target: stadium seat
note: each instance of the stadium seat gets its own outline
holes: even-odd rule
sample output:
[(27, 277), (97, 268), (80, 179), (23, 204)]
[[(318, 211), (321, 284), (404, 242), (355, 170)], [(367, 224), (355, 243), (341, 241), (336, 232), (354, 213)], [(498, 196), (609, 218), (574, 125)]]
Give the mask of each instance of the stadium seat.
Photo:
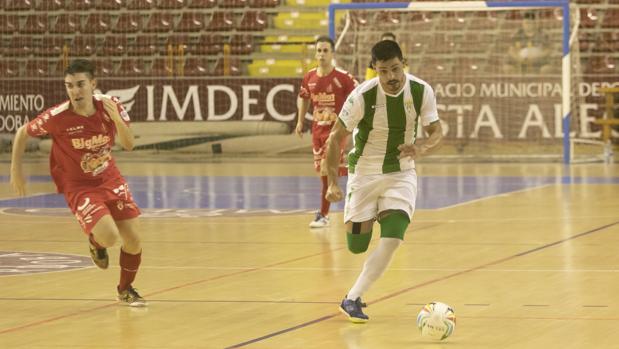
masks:
[[(42, 41), (41, 45), (35, 49), (35, 55), (42, 56), (61, 56), (63, 53), (65, 42), (64, 38), (61, 36), (57, 36), (53, 37), (47, 37)], [(67, 47), (68, 50), (68, 44)]]
[(58, 59), (55, 65), (55, 67), (53, 71), (53, 75), (56, 76), (60, 77), (64, 77), (64, 71), (66, 70), (65, 63), (63, 59)]
[(72, 43), (69, 47), (70, 49), (69, 54), (71, 56), (90, 56), (96, 53), (96, 40), (94, 36), (75, 35)]
[(115, 74), (115, 67), (114, 62), (110, 59), (105, 59), (103, 60), (96, 60), (92, 62), (95, 64), (96, 71), (95, 74), (98, 77), (107, 77), (114, 76)]
[(170, 62), (170, 60), (166, 58), (156, 58), (153, 62), (150, 73), (150, 76), (157, 77), (170, 77), (174, 75), (174, 66), (173, 68), (174, 61)]
[[(227, 58), (221, 57), (216, 60), (213, 70), (213, 75), (218, 76), (237, 76), (242, 75), (242, 68), (240, 60), (237, 58)], [(227, 64), (228, 69), (225, 68)]]
[(47, 31), (47, 15), (29, 15), (26, 17), (26, 21), (24, 25), (20, 30), (20, 33), (33, 34), (41, 34)]
[(11, 77), (15, 77), (19, 76), (19, 63), (13, 60), (10, 61), (2, 60), (0, 62), (0, 77), (6, 78)]
[(135, 41), (128, 46), (127, 54), (133, 56), (146, 56), (153, 55), (157, 53), (158, 49), (157, 37), (153, 35), (141, 35), (136, 37)]
[(217, 0), (188, 0), (190, 1), (189, 6), (189, 8), (196, 9), (201, 9), (212, 8), (217, 6)]
[(267, 28), (268, 23), (267, 20), (267, 16), (265, 12), (259, 11), (246, 11), (243, 16), (238, 26), (237, 25), (237, 30), (242, 31), (261, 31)]
[(222, 8), (241, 8), (245, 7), (248, 3), (248, 0), (220, 0), (219, 3), (219, 7)]
[(95, 8), (99, 10), (110, 10), (114, 11), (119, 10), (123, 7), (126, 6), (127, 0), (104, 0), (106, 1), (101, 1), (95, 4)]
[(603, 28), (619, 28), (619, 9), (615, 8), (609, 8), (604, 11), (604, 17), (601, 26)]
[(183, 32), (198, 32), (204, 29), (205, 26), (203, 13), (196, 11), (191, 12), (187, 12), (183, 13), (180, 20), (176, 26), (176, 31)]
[(595, 10), (597, 9), (591, 9), (581, 8), (580, 11), (580, 27), (583, 28), (592, 28), (596, 27), (599, 22), (600, 18), (599, 19), (598, 11)]
[(249, 0), (249, 7), (254, 8), (271, 8), (276, 7), (280, 5), (280, 0)]
[(31, 54), (33, 50), (33, 41), (31, 36), (13, 36), (8, 46), (4, 51), (3, 56), (27, 56)]
[(48, 0), (44, 1), (40, 1), (35, 3), (35, 10), (44, 12), (51, 11), (55, 11), (62, 10), (65, 6), (65, 0)]
[(229, 31), (233, 29), (234, 25), (233, 14), (230, 12), (224, 12), (218, 11), (220, 12), (214, 12), (211, 18), (209, 23), (205, 29), (209, 31)]
[[(95, 0), (71, 0), (73, 1), (68, 1), (66, 5), (66, 9), (69, 11), (87, 11), (94, 10), (95, 8)], [(112, 1), (110, 0), (104, 0), (107, 1)]]
[(1, 2), (3, 2), (3, 6), (5, 10), (10, 11), (26, 11), (32, 9), (32, 6), (35, 1), (33, 0), (5, 0)]
[(49, 67), (49, 64), (47, 60), (30, 60), (26, 62), (24, 73), (26, 77), (47, 77), (51, 76), (51, 71)]
[(145, 75), (145, 66), (144, 61), (140, 58), (135, 59), (130, 57), (129, 59), (123, 59), (117, 72), (116, 71), (116, 75), (121, 76), (141, 76)]
[(111, 30), (112, 28), (110, 15), (106, 13), (94, 13), (89, 15), (85, 23), (82, 28), (82, 33), (102, 34), (107, 32)]
[(155, 0), (133, 0), (128, 3), (127, 8), (131, 10), (148, 10), (152, 9), (155, 5)]
[(169, 13), (164, 13), (156, 12), (151, 15), (144, 31), (147, 32), (167, 32), (174, 28), (174, 16)]
[(103, 44), (102, 50), (102, 54), (106, 56), (120, 56), (125, 54), (128, 48), (127, 39), (125, 36), (110, 35), (105, 37)]
[(279, 60), (273, 59), (257, 59), (248, 65), (248, 72), (250, 76), (269, 77), (284, 77), (301, 76), (303, 73), (303, 65), (301, 61), (297, 59), (295, 60), (289, 60), (283, 59)]
[[(313, 36), (304, 36), (270, 35), (265, 37), (263, 41), (260, 44), (260, 52), (264, 52), (266, 53), (270, 52), (293, 53), (301, 53), (308, 48), (303, 46), (314, 43), (315, 39)], [(342, 47), (350, 45), (345, 45), (338, 48), (338, 55), (342, 49), (342, 53), (346, 53), (346, 49)], [(351, 45), (355, 45), (351, 43)]]
[(187, 1), (189, 0), (159, 0), (159, 3), (157, 4), (157, 8), (162, 9), (181, 9), (187, 6)]
[(212, 72), (210, 67), (211, 65), (207, 58), (199, 57), (189, 57), (184, 60), (182, 71), (182, 75), (195, 77), (196, 76), (211, 76)]
[(116, 26), (112, 26), (112, 32), (117, 33), (134, 33), (139, 31), (141, 27), (141, 18), (139, 14), (133, 13), (124, 13), (119, 16)]
[(80, 31), (81, 27), (80, 20), (80, 16), (73, 14), (67, 14), (63, 13), (63, 14), (58, 15), (54, 24), (49, 31), (52, 33), (59, 33), (74, 34)]
[(230, 42), (230, 54), (240, 55), (238, 54), (245, 55), (250, 54), (253, 50), (253, 39), (252, 35), (232, 35)]
[(497, 28), (498, 19), (494, 13), (488, 12), (480, 12), (476, 13), (474, 17), (469, 17), (468, 20), (469, 25), (469, 29), (476, 30), (486, 30), (493, 29)]
[(169, 54), (168, 50), (169, 48), (173, 49), (172, 54), (176, 53), (178, 48), (182, 45), (185, 52), (188, 50), (188, 46), (190, 42), (189, 36), (182, 34), (173, 34), (166, 37), (165, 45), (161, 46), (160, 54), (163, 55)]
[(18, 18), (16, 15), (0, 15), (0, 33), (5, 34), (12, 34), (18, 31), (19, 27), (19, 23)]
[(619, 65), (614, 59), (614, 58), (609, 55), (605, 56), (594, 56), (589, 58), (588, 67), (589, 73), (600, 74), (616, 74), (619, 70)]
[(279, 12), (273, 20), (274, 27), (278, 29), (307, 29), (311, 28), (315, 31), (320, 30), (326, 30), (328, 25), (328, 18), (326, 13), (322, 12)]
[(224, 41), (222, 36), (218, 34), (202, 34), (198, 39), (197, 44), (188, 44), (188, 51), (193, 55), (213, 55), (218, 54), (223, 52), (223, 47)]

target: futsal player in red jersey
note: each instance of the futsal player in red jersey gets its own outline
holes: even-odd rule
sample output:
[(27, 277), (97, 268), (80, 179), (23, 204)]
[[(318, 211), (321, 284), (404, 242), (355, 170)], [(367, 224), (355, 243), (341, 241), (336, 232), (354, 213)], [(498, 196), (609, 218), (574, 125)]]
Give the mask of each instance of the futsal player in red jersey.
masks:
[(132, 286), (141, 262), (141, 247), (138, 218), (140, 211), (133, 199), (126, 182), (119, 172), (111, 153), (116, 136), (124, 149), (129, 150), (133, 149), (133, 134), (129, 127), (129, 116), (117, 98), (93, 93), (97, 84), (94, 75), (94, 65), (88, 60), (79, 59), (72, 62), (65, 71), (64, 84), (69, 100), (50, 108), (22, 127), (16, 133), (13, 146), (10, 183), (20, 196), (25, 195), (25, 181), (22, 171), (22, 157), (28, 137), (50, 136), (53, 144), (50, 156), (50, 172), (59, 193), (63, 193), (68, 205), (88, 237), (91, 257), (99, 268), (106, 269), (110, 263), (106, 248), (112, 247), (120, 237), (122, 241), (120, 253), (120, 280), (117, 288), (119, 301), (131, 306), (145, 306), (146, 302)]
[[(319, 36), (315, 42), (316, 52), (315, 57), (318, 62), (318, 66), (305, 73), (300, 89), (298, 101), (298, 120), (295, 131), (299, 137), (302, 137), (304, 119), (311, 103), (313, 109), (312, 136), (312, 143), (315, 169), (320, 176), (322, 182), (320, 211), (316, 213), (315, 219), (310, 224), (310, 228), (319, 228), (329, 226), (328, 216), (330, 203), (325, 197), (328, 188), (327, 175), (324, 164), (324, 160), (326, 156), (326, 143), (332, 127), (346, 99), (352, 90), (359, 84), (349, 73), (334, 66), (333, 62), (335, 45), (332, 39), (326, 36)], [(344, 156), (346, 139), (341, 148), (339, 175), (344, 177), (347, 173)]]

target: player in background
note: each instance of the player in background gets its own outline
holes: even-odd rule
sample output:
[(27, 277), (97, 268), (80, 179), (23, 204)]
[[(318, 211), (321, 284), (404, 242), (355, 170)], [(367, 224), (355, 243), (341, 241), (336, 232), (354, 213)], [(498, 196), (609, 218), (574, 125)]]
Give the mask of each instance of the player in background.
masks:
[(10, 183), (20, 196), (26, 195), (25, 181), (22, 171), (22, 158), (28, 137), (50, 136), (53, 142), (50, 158), (50, 172), (59, 193), (63, 193), (69, 207), (88, 237), (91, 257), (99, 268), (106, 269), (110, 263), (106, 248), (112, 247), (120, 237), (122, 241), (120, 256), (120, 279), (117, 289), (119, 300), (131, 306), (145, 306), (146, 302), (132, 286), (141, 262), (141, 246), (138, 221), (140, 211), (133, 199), (126, 182), (119, 172), (111, 153), (116, 136), (124, 149), (129, 150), (133, 149), (133, 134), (129, 126), (129, 116), (116, 97), (93, 94), (96, 87), (93, 64), (87, 60), (79, 59), (71, 62), (65, 72), (64, 84), (69, 100), (50, 108), (16, 131), (12, 154)]
[[(330, 135), (327, 146), (328, 152), (326, 161), (329, 184), (327, 198), (333, 202), (343, 199), (344, 195), (337, 182), (338, 157), (341, 140), (354, 133), (354, 147), (348, 155), (349, 171), (344, 216), (347, 233), (348, 249), (355, 254), (365, 252), (371, 240), (374, 221), (378, 221), (381, 231), (378, 245), (365, 261), (362, 271), (340, 305), (340, 309), (353, 323), (367, 322), (368, 316), (361, 311), (365, 305), (360, 298), (383, 273), (403, 239), (415, 209), (417, 189), (417, 179), (414, 161), (436, 149), (442, 140), (442, 129), (438, 116), (434, 91), (425, 81), (404, 72), (405, 62), (400, 47), (395, 41), (383, 40), (375, 44), (372, 49), (372, 62), (379, 76), (367, 81), (356, 88), (349, 96)], [(420, 122), (428, 136), (421, 142), (416, 142), (416, 134)]]
[[(326, 152), (326, 140), (347, 96), (357, 86), (357, 81), (346, 71), (336, 68), (333, 64), (335, 44), (332, 39), (326, 36), (319, 36), (316, 41), (316, 50), (315, 57), (319, 65), (307, 72), (303, 78), (297, 102), (298, 110), (298, 120), (295, 131), (298, 136), (302, 137), (305, 116), (311, 103), (313, 109), (312, 138), (314, 166), (321, 178), (322, 183), (320, 211), (316, 213), (315, 219), (310, 223), (310, 227), (315, 228), (325, 227), (329, 225), (328, 215), (330, 207), (330, 203), (325, 197), (327, 189), (327, 177), (323, 164)], [(340, 175), (346, 175), (346, 166), (344, 158), (344, 145), (347, 139), (343, 139), (340, 147)]]

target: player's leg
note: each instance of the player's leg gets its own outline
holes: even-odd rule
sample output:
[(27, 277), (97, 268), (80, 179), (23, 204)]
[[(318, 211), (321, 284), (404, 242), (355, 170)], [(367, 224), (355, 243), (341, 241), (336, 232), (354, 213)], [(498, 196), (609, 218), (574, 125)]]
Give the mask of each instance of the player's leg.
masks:
[(122, 241), (119, 260), (120, 270), (120, 279), (117, 288), (119, 295), (119, 299), (131, 306), (142, 306), (146, 305), (145, 300), (140, 296), (132, 285), (138, 272), (141, 261), (142, 250), (139, 232), (139, 218), (134, 218), (126, 219), (116, 221)]
[(320, 211), (317, 212), (314, 220), (308, 225), (312, 228), (320, 228), (327, 227), (329, 224), (328, 214), (330, 209), (330, 202), (325, 198), (328, 187), (328, 183), (325, 164), (326, 152), (326, 144), (330, 131), (330, 127), (323, 125), (318, 125), (318, 123), (314, 123), (312, 131), (312, 138), (314, 162), (314, 166), (320, 177), (321, 181), (321, 190), (320, 194), (321, 202)]

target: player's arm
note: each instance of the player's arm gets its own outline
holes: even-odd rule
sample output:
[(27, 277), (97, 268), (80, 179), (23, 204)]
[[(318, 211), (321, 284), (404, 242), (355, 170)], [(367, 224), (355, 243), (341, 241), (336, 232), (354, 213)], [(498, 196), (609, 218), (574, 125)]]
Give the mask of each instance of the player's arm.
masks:
[(343, 140), (351, 134), (345, 127), (341, 120), (338, 120), (333, 127), (328, 138), (326, 147), (327, 151), (326, 160), (326, 165), (328, 180), (328, 188), (326, 196), (327, 200), (333, 202), (340, 201), (343, 197), (343, 193), (337, 183), (341, 149), (340, 146)]
[(22, 156), (24, 153), (29, 136), (26, 129), (27, 125), (22, 125), (17, 131), (14, 138), (11, 158), (10, 179), (10, 183), (19, 196), (24, 196), (26, 192), (25, 189), (25, 181), (22, 170)]
[(436, 120), (423, 128), (424, 130), (429, 136), (422, 141), (414, 144), (403, 144), (398, 147), (401, 153), (400, 152), (399, 158), (410, 157), (414, 160), (424, 156), (428, 155), (440, 147), (443, 136), (442, 126), (440, 120)]
[(118, 107), (116, 103), (110, 99), (103, 97), (102, 100), (104, 108), (106, 112), (110, 117), (114, 123), (117, 131), (118, 137), (119, 142), (125, 150), (132, 150), (134, 146), (134, 136), (132, 131), (127, 123), (125, 122), (120, 114)]
[(310, 101), (311, 100), (300, 97), (297, 98), (298, 117), (297, 124), (295, 128), (295, 133), (300, 137), (302, 137), (303, 128), (305, 116), (309, 108)]

